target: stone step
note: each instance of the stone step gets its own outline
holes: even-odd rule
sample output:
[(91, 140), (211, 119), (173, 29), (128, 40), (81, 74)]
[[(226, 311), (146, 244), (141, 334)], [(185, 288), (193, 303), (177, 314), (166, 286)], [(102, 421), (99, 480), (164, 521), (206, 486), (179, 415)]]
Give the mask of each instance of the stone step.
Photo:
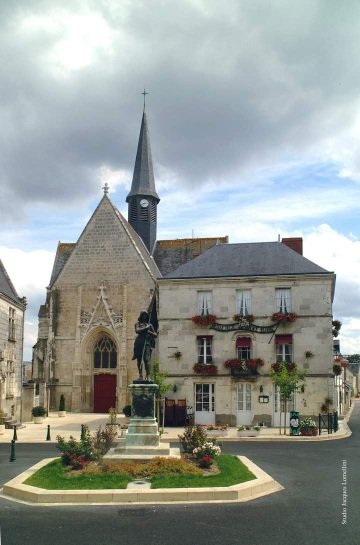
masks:
[(144, 455), (166, 456), (169, 455), (170, 449), (170, 444), (163, 444), (159, 447), (149, 446), (118, 446), (113, 449), (114, 454), (122, 454), (126, 452), (126, 454), (134, 454), (134, 455), (142, 453)]
[(103, 457), (103, 462), (120, 463), (126, 461), (131, 461), (142, 462), (149, 461), (155, 457), (159, 456), (169, 458), (181, 458), (180, 449), (178, 448), (171, 448), (168, 450), (166, 455), (160, 454), (153, 448), (153, 452), (147, 451), (147, 453), (144, 452), (144, 448), (139, 448), (136, 453), (130, 453), (126, 448), (120, 453), (115, 453), (114, 449), (110, 449), (108, 453)]

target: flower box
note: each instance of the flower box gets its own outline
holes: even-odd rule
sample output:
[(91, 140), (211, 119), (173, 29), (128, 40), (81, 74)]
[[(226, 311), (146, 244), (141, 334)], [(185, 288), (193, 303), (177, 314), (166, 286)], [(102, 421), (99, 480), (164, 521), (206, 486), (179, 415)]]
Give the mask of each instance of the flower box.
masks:
[(317, 436), (318, 434), (318, 430), (316, 427), (315, 429), (309, 430), (300, 430), (300, 435), (303, 436)]
[(207, 430), (207, 433), (208, 437), (221, 437), (228, 436), (228, 430)]
[[(289, 372), (293, 371), (296, 367), (296, 363), (292, 362), (284, 362), (288, 371)], [(280, 364), (278, 361), (277, 363), (273, 363), (271, 366), (271, 369), (276, 373), (278, 373), (280, 370)]]
[(240, 437), (257, 437), (260, 433), (260, 431), (252, 429), (248, 430), (237, 430), (237, 436)]
[(201, 375), (210, 375), (212, 376), (217, 374), (217, 366), (212, 364), (204, 364), (196, 363), (193, 367), (194, 374), (195, 373)]
[(192, 317), (192, 320), (194, 324), (202, 326), (208, 326), (214, 324), (216, 321), (216, 316), (214, 315), (208, 314), (206, 315), (197, 315)]
[(229, 431), (228, 426), (229, 425), (208, 425), (206, 428), (206, 432), (209, 437), (222, 437), (227, 436)]
[(298, 316), (294, 313), (289, 313), (277, 312), (272, 315), (271, 320), (274, 322), (281, 323), (288, 322), (292, 322), (296, 321), (297, 317)]

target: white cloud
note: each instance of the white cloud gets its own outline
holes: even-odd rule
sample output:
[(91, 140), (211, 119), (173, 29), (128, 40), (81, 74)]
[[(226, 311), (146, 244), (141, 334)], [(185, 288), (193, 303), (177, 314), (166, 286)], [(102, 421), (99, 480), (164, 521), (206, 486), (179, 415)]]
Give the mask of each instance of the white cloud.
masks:
[(24, 337), (24, 360), (31, 360), (31, 348), (35, 343), (37, 339), (37, 333), (38, 327), (37, 316), (40, 304), (45, 302), (46, 292), (45, 288), (49, 283), (55, 253), (42, 250), (31, 251), (27, 252), (19, 249), (0, 246), (0, 257), (17, 292), (20, 297), (24, 296), (27, 298), (28, 306), (25, 314)]

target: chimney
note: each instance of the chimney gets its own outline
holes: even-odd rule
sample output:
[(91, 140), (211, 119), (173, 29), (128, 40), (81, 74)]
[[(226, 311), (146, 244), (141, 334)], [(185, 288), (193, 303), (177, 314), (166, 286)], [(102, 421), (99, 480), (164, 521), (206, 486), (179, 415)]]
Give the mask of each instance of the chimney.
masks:
[(282, 238), (281, 242), (287, 246), (301, 255), (303, 255), (303, 241), (302, 237), (294, 237), (290, 238)]

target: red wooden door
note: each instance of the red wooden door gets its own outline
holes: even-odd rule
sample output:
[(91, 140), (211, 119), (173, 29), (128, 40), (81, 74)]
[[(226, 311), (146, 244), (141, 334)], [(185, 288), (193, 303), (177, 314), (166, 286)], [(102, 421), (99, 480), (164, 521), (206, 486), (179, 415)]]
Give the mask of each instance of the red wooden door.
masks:
[(116, 375), (112, 374), (98, 374), (94, 376), (94, 413), (107, 413), (111, 407), (116, 407)]

